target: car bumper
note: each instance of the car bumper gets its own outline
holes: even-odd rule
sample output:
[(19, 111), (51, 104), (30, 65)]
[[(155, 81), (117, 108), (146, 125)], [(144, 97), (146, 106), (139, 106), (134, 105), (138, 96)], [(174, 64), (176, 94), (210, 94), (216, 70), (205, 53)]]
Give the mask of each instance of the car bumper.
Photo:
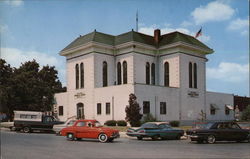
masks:
[(188, 135), (188, 137), (192, 140), (190, 141), (195, 141), (204, 140), (206, 138), (204, 136), (194, 135)]
[(114, 134), (109, 137), (111, 138), (119, 138), (120, 136), (119, 132), (118, 134)]

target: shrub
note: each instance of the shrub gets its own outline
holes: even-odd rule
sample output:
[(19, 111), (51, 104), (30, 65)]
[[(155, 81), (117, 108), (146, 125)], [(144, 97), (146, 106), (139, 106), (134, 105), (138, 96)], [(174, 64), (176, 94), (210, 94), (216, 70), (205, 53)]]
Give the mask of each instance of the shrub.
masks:
[(143, 119), (143, 123), (150, 122), (156, 122), (157, 121), (156, 118), (155, 119), (151, 113), (147, 114)]
[(127, 126), (127, 122), (124, 120), (118, 120), (117, 123), (118, 126)]
[(179, 127), (180, 123), (179, 121), (170, 121), (170, 123), (169, 124), (173, 127)]
[(250, 105), (248, 105), (245, 110), (243, 110), (241, 119), (244, 121), (250, 121)]
[(109, 120), (105, 122), (105, 125), (110, 126), (116, 126), (117, 122), (116, 120)]

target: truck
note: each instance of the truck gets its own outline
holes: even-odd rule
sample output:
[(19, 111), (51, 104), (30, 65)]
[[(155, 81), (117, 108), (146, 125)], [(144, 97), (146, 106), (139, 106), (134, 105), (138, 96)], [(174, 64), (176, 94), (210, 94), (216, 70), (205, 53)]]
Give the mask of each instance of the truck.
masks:
[(57, 124), (62, 124), (63, 122), (58, 121), (54, 116), (46, 115), (42, 112), (30, 111), (14, 111), (14, 124), (12, 128), (10, 129), (17, 131), (21, 131), (21, 129), (24, 133), (28, 133), (34, 131), (32, 130), (49, 131), (53, 131), (53, 126)]

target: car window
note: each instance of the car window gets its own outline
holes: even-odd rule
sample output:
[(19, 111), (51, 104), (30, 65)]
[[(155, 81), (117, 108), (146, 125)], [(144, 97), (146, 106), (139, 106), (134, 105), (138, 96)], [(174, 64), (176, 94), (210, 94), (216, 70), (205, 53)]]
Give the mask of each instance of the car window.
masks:
[(171, 127), (167, 124), (161, 124), (160, 123), (159, 128), (163, 129), (164, 128), (171, 129)]
[(101, 126), (100, 122), (96, 121), (95, 123), (95, 127), (101, 127), (102, 125)]
[(233, 129), (240, 129), (239, 125), (238, 125), (235, 123), (233, 123), (231, 127)]
[(83, 121), (79, 122), (78, 122), (76, 126), (82, 127), (80, 126), (85, 126), (85, 122), (81, 122)]
[(141, 126), (143, 128), (158, 128), (158, 125), (153, 123), (146, 123)]
[(75, 120), (72, 120), (66, 124), (69, 126), (72, 126), (75, 122)]

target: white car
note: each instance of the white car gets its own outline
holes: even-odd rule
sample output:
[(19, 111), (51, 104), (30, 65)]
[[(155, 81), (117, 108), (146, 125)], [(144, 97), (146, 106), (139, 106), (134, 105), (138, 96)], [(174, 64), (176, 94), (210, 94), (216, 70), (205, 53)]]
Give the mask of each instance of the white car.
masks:
[(58, 135), (61, 135), (61, 132), (60, 131), (64, 128), (71, 126), (75, 123), (76, 119), (71, 119), (73, 118), (66, 120), (67, 121), (63, 124), (54, 125), (53, 127), (53, 131)]

